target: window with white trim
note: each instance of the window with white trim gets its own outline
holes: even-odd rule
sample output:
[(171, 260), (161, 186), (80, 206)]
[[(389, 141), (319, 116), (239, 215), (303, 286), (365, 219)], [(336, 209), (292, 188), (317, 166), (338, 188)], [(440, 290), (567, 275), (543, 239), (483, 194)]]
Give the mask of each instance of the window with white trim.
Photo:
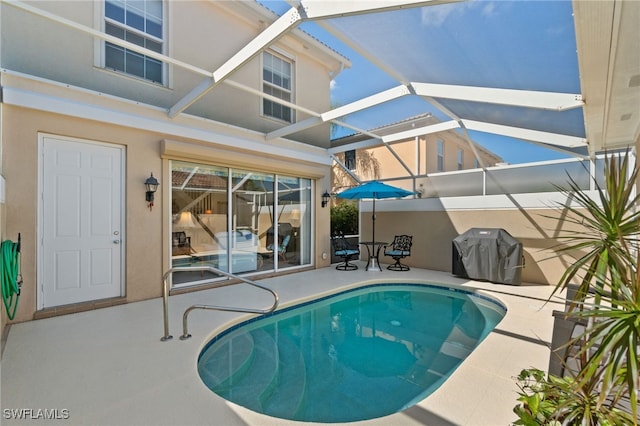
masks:
[(458, 170), (463, 170), (464, 166), (463, 158), (464, 156), (464, 152), (462, 149), (458, 149), (457, 166)]
[[(163, 0), (105, 0), (105, 32), (108, 34), (157, 52), (163, 54), (164, 44), (163, 19)], [(157, 83), (163, 84), (163, 63), (158, 60), (105, 41), (105, 68), (118, 71)]]
[[(293, 102), (293, 62), (282, 57), (269, 52), (263, 52), (263, 93), (270, 95), (288, 102)], [(294, 112), (291, 108), (270, 100), (263, 98), (263, 115), (281, 120), (290, 123), (294, 123)]]
[(437, 141), (437, 172), (441, 172), (445, 171), (444, 166), (444, 141), (440, 139), (438, 140)]

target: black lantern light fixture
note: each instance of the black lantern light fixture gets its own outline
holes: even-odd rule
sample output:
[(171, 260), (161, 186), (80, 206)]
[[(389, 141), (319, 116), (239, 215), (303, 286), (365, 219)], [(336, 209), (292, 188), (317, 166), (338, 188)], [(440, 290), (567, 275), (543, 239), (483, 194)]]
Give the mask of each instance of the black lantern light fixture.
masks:
[(154, 199), (154, 194), (157, 190), (159, 183), (157, 179), (153, 175), (153, 173), (151, 173), (150, 177), (147, 178), (145, 182), (146, 192), (146, 200), (148, 203), (149, 209), (152, 210)]
[(329, 202), (331, 198), (331, 194), (329, 194), (326, 190), (323, 195), (322, 193), (322, 201), (321, 205), (324, 209)]

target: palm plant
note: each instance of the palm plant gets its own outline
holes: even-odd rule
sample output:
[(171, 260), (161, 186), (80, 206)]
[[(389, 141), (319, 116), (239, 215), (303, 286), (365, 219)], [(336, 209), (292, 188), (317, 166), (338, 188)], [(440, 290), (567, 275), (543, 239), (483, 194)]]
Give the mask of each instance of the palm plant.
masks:
[[(640, 222), (640, 213), (637, 209), (640, 196), (633, 191), (638, 177), (638, 167), (632, 167), (628, 150), (623, 156), (607, 155), (605, 160), (604, 189), (595, 180), (597, 197), (592, 198), (570, 177), (567, 189), (557, 188), (574, 200), (575, 205), (568, 202), (560, 206), (569, 214), (562, 219), (576, 227), (560, 237), (565, 243), (555, 249), (556, 253), (575, 257), (574, 262), (567, 268), (553, 292), (552, 296), (576, 283), (577, 288), (566, 315), (588, 323), (583, 332), (566, 345), (577, 348), (578, 371), (569, 379), (553, 377), (537, 382), (548, 391), (562, 389), (563, 398), (556, 399), (554, 416), (571, 424), (610, 424), (607, 418), (612, 408), (623, 397), (629, 399), (631, 415), (620, 417), (622, 424), (638, 424), (638, 410), (640, 326), (640, 277), (638, 273)], [(513, 409), (517, 413), (527, 406), (526, 398), (533, 388), (521, 386), (521, 406)], [(524, 370), (523, 375), (529, 374), (531, 370)]]

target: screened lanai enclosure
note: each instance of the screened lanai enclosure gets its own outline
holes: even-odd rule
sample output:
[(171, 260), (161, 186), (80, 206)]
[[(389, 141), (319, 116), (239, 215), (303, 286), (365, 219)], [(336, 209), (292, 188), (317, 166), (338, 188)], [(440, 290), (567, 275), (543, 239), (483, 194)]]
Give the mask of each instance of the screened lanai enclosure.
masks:
[[(640, 54), (633, 46), (640, 42), (640, 32), (632, 28), (640, 16), (637, 5), (628, 1), (438, 1), (331, 2), (310, 0), (295, 2), (261, 1), (280, 17), (256, 41), (269, 32), (297, 26), (337, 49), (352, 60), (352, 68), (335, 76), (332, 97), (335, 108), (267, 134), (267, 138), (294, 134), (329, 123), (333, 126), (331, 153), (335, 162), (353, 178), (353, 184), (372, 177), (355, 175), (340, 153), (383, 146), (407, 179), (394, 184), (416, 191), (422, 186), (434, 188), (433, 196), (443, 195), (429, 181), (428, 167), (420, 166), (418, 138), (453, 130), (463, 137), (475, 160), (475, 168), (488, 168), (479, 152), (481, 147), (497, 154), (510, 164), (549, 160), (592, 157), (602, 151), (635, 146), (640, 130)], [(391, 133), (379, 131), (382, 127), (423, 114), (431, 114), (434, 119), (431, 124)], [(409, 154), (401, 153), (396, 144), (409, 139), (416, 139), (416, 149)], [(344, 143), (344, 136), (361, 135), (357, 142)]]
[[(319, 128), (331, 128), (332, 138), (325, 147), (338, 165), (351, 172), (341, 161), (340, 153), (377, 146), (386, 148), (409, 180), (401, 184), (416, 192), (427, 172), (414, 164), (416, 158), (399, 155), (394, 146), (399, 141), (454, 130), (465, 140), (477, 169), (487, 167), (478, 149), (488, 149), (511, 164), (542, 160), (591, 156), (609, 150), (636, 146), (640, 130), (640, 56), (639, 7), (636, 1), (530, 1), (388, 0), (382, 1), (262, 0), (241, 2), (249, 16), (259, 16), (263, 29), (221, 64), (207, 68), (172, 57), (154, 44), (129, 42), (52, 15), (24, 2), (8, 2), (13, 6), (99, 39), (127, 53), (127, 57), (154, 65), (159, 62), (188, 72), (200, 81), (185, 91), (176, 92), (177, 99), (165, 108), (170, 119), (184, 114), (208, 117), (208, 95), (224, 85), (224, 91), (248, 93), (262, 98), (262, 109), (279, 120), (267, 128), (253, 129), (263, 134), (266, 142), (283, 138), (303, 142)], [(343, 70), (332, 74), (332, 109), (321, 111), (310, 109), (305, 100), (297, 96), (296, 84), (303, 70), (297, 68), (295, 57), (267, 51), (284, 36), (292, 32), (309, 36), (345, 57)], [(260, 90), (234, 81), (234, 75), (251, 60), (261, 56), (264, 73)], [(401, 132), (381, 134), (376, 128), (422, 114), (431, 114), (437, 122)], [(146, 36), (149, 40), (159, 37), (153, 30), (167, 13), (158, 1), (158, 8), (145, 12), (150, 30)], [(113, 9), (136, 13), (134, 2), (108, 1), (107, 18)], [(355, 134), (365, 136), (360, 142), (340, 145), (341, 137)], [(352, 175), (354, 184), (367, 177)]]
[[(13, 62), (4, 64), (3, 104), (119, 123), (125, 128), (157, 133), (162, 137), (217, 147), (200, 163), (178, 154), (167, 155), (161, 188), (170, 188), (163, 226), (163, 257), (170, 250), (169, 266), (208, 265), (236, 274), (321, 265), (329, 245), (327, 214), (321, 207), (321, 195), (327, 191), (331, 164), (344, 170), (352, 186), (371, 179), (344, 163), (343, 153), (375, 148), (385, 151), (396, 168), (392, 184), (432, 199), (506, 194), (511, 207), (522, 209), (510, 194), (549, 191), (569, 173), (586, 186), (592, 183), (586, 171), (602, 171), (600, 156), (604, 151), (637, 147), (640, 131), (640, 44), (640, 2), (619, 0), (586, 1), (394, 0), (366, 1), (289, 0), (224, 2), (256, 29), (242, 36), (242, 45), (216, 51), (219, 56), (193, 55), (177, 50), (172, 12), (197, 2), (133, 1), (109, 0), (95, 3), (95, 16), (78, 21), (56, 14), (51, 2), (2, 1), (4, 28), (19, 34), (20, 21), (8, 17), (36, 16), (34, 27), (64, 29), (66, 40), (81, 39), (86, 46), (105, 46), (105, 58), (92, 51), (85, 58), (97, 58), (78, 76), (45, 67), (40, 57), (28, 63), (17, 44), (3, 52)], [(79, 107), (70, 102), (53, 103), (27, 96), (25, 87), (10, 84), (30, 73), (36, 77), (29, 84), (38, 88), (50, 79), (57, 90), (69, 84), (103, 99), (125, 99), (128, 103), (115, 115)], [(340, 67), (322, 69), (330, 74), (330, 108), (321, 111), (302, 88), (319, 73), (287, 50), (286, 43), (300, 43), (290, 52), (310, 50), (332, 58)], [(468, 152), (438, 152), (430, 158), (422, 143), (454, 131)], [(92, 73), (99, 69), (150, 80), (130, 91), (124, 79), (110, 87)], [(253, 162), (229, 163), (219, 159), (219, 148), (254, 154)], [(428, 123), (397, 131), (379, 131), (382, 127), (418, 116), (430, 116)], [(429, 161), (445, 164), (451, 159), (464, 167), (445, 175), (429, 171)], [(174, 285), (203, 282), (210, 278), (199, 273), (175, 275)], [(512, 166), (489, 167), (480, 152), (491, 152)], [(263, 153), (284, 158), (276, 170), (258, 162)], [(253, 120), (239, 104), (249, 99), (260, 105)], [(560, 165), (516, 168), (512, 165), (557, 159)], [(293, 157), (308, 168), (301, 172), (286, 169)], [(134, 104), (145, 106), (144, 114), (127, 114)], [(407, 141), (415, 148), (401, 152), (398, 145)], [(226, 137), (242, 129), (242, 138)], [(45, 44), (39, 52), (53, 54)], [(358, 141), (345, 139), (356, 134)], [(471, 207), (487, 208), (487, 203)]]
[[(466, 140), (479, 168), (486, 167), (477, 151), (480, 145), (512, 163), (561, 158), (592, 156), (605, 150), (635, 146), (640, 130), (640, 54), (638, 50), (640, 10), (636, 1), (595, 1), (387, 0), (383, 1), (263, 0), (241, 2), (250, 16), (259, 16), (263, 29), (224, 62), (207, 68), (171, 56), (151, 42), (136, 43), (54, 16), (27, 3), (15, 1), (6, 4), (57, 23), (116, 47), (135, 63), (163, 64), (189, 72), (200, 81), (176, 95), (178, 99), (166, 107), (167, 116), (172, 119), (183, 113), (207, 118), (207, 96), (223, 84), (226, 90), (252, 94), (263, 99), (263, 110), (278, 118), (278, 124), (259, 129), (267, 142), (282, 138), (305, 142), (317, 127), (332, 128), (333, 140), (352, 133), (366, 136), (363, 141), (347, 146), (328, 141), (329, 154), (340, 164), (337, 153), (374, 146), (385, 146), (410, 178), (426, 174), (393, 150), (398, 140), (455, 130)], [(304, 33), (345, 57), (343, 70), (332, 74), (332, 108), (324, 111), (313, 110), (296, 94), (296, 83), (303, 70), (297, 69), (294, 57), (266, 51), (289, 32)], [(233, 80), (234, 74), (259, 55), (265, 68), (260, 91)], [(439, 122), (399, 133), (381, 134), (374, 129), (424, 113), (432, 114)], [(154, 29), (167, 13), (159, 0), (157, 11), (141, 12), (151, 30), (140, 29), (150, 41), (158, 37)], [(134, 2), (107, 1), (107, 19), (112, 9), (136, 15)], [(420, 185), (414, 178), (412, 191)]]

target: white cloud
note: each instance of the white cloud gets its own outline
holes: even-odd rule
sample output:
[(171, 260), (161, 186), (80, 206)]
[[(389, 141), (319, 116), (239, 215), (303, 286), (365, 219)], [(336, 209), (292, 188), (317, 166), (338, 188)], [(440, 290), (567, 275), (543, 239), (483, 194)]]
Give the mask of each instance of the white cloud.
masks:
[(333, 78), (330, 82), (330, 90), (332, 91), (338, 88), (338, 84), (337, 83)]
[(482, 11), (482, 15), (485, 16), (490, 17), (496, 15), (495, 8), (496, 10), (496, 6), (494, 2), (489, 2), (483, 7)]
[(426, 26), (441, 27), (450, 16), (458, 16), (462, 15), (468, 10), (478, 8), (482, 8), (481, 12), (483, 16), (495, 16), (496, 3), (492, 1), (487, 2), (483, 1), (470, 1), (463, 3), (454, 3), (424, 7), (421, 10), (421, 23)]
[(455, 11), (454, 4), (448, 5), (439, 5), (435, 6), (423, 7), (421, 11), (421, 22), (423, 25), (430, 26), (439, 27), (446, 21), (448, 16)]

